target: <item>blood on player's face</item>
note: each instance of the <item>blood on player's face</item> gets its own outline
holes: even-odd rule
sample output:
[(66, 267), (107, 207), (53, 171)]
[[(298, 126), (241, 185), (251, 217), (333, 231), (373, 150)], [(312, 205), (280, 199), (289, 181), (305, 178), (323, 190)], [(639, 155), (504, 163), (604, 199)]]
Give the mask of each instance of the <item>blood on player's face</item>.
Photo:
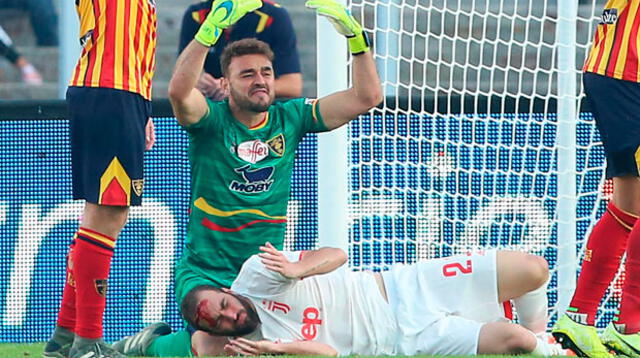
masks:
[(211, 290), (201, 291), (199, 295), (196, 311), (195, 324), (197, 329), (205, 331), (211, 334), (233, 336), (241, 336), (253, 332), (260, 325), (260, 320), (253, 304), (245, 297), (238, 295), (228, 290), (222, 292)]

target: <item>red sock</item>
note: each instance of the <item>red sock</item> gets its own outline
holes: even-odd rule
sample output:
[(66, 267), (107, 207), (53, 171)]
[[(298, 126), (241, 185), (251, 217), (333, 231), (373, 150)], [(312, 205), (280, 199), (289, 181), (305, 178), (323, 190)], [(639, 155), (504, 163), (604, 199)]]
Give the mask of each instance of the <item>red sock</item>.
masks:
[(597, 309), (606, 290), (613, 279), (619, 267), (622, 256), (625, 250), (628, 236), (631, 229), (636, 221), (636, 217), (621, 211), (610, 201), (606, 211), (594, 227), (588, 240), (577, 285), (568, 312), (573, 319), (580, 323), (594, 325)]
[(75, 331), (76, 315), (76, 294), (75, 281), (73, 273), (73, 255), (76, 235), (74, 235), (74, 240), (70, 246), (67, 256), (66, 277), (60, 309), (58, 315), (57, 325), (73, 332)]
[(115, 239), (81, 227), (78, 232), (74, 252), (74, 273), (76, 281), (76, 306), (77, 314), (75, 334), (84, 338), (96, 339), (102, 337), (102, 328), (104, 310), (106, 305), (107, 281), (112, 256), (115, 245)]
[(631, 232), (629, 236), (625, 266), (625, 280), (622, 289), (622, 295), (619, 313), (614, 319), (615, 323), (621, 327), (625, 334), (630, 334), (640, 332), (640, 221), (638, 221)]

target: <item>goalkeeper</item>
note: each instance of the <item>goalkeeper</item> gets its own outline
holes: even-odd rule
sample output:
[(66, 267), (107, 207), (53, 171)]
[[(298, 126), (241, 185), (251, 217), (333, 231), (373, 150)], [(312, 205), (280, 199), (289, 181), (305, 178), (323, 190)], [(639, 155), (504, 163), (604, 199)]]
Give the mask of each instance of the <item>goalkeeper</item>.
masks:
[[(306, 133), (328, 131), (342, 126), (381, 102), (382, 96), (379, 79), (367, 39), (361, 27), (345, 8), (331, 0), (310, 0), (306, 5), (329, 18), (339, 32), (347, 37), (353, 58), (352, 76), (353, 87), (316, 100), (303, 98), (274, 103), (274, 83), (273, 54), (268, 45), (255, 39), (245, 39), (229, 44), (221, 55), (222, 85), (230, 95), (225, 101), (214, 102), (204, 97), (196, 85), (209, 49), (220, 38), (223, 29), (235, 23), (245, 14), (261, 6), (261, 0), (215, 0), (212, 9), (193, 40), (179, 56), (169, 87), (169, 97), (178, 122), (190, 136), (189, 155), (191, 170), (191, 192), (190, 215), (184, 252), (175, 270), (175, 290), (179, 304), (190, 290), (198, 286), (229, 287), (245, 261), (267, 240), (282, 249), (285, 231), (287, 202), (290, 196), (291, 178), (296, 148)], [(135, 336), (116, 343), (115, 348), (129, 355), (172, 356), (187, 356), (193, 353), (200, 354), (212, 338), (204, 332), (189, 330), (169, 334), (169, 326), (159, 323), (148, 327)]]

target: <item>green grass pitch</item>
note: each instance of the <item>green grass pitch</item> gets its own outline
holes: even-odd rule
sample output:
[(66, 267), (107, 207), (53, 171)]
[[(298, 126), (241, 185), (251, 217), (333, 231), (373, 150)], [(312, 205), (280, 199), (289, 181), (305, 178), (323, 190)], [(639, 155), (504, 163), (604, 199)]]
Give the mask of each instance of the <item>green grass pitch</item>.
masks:
[[(22, 344), (0, 343), (0, 358), (40, 358), (44, 347), (44, 343)], [(486, 355), (488, 356), (482, 356), (482, 358), (498, 358), (523, 357), (521, 356), (512, 356), (500, 355), (492, 356)], [(357, 356), (353, 356), (349, 358), (362, 358)], [(291, 356), (293, 358), (299, 358), (301, 357)], [(440, 356), (433, 356), (433, 357), (440, 358)], [(450, 356), (446, 358), (455, 358)], [(525, 357), (533, 357), (528, 355)], [(466, 358), (468, 356), (461, 356)]]

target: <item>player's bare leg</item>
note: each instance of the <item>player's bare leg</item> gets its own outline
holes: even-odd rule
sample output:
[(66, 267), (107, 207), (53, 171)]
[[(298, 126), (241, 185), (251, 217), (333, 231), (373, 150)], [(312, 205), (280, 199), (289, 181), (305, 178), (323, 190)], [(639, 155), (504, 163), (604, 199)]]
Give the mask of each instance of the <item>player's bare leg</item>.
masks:
[(556, 342), (549, 342), (542, 338), (537, 336), (532, 332), (521, 325), (507, 322), (491, 322), (482, 326), (478, 340), (478, 349), (477, 354), (525, 354), (530, 353), (534, 355), (545, 356), (564, 355), (566, 354)]
[(129, 211), (129, 207), (123, 206), (107, 206), (90, 203), (86, 203), (83, 214), (81, 226), (101, 233), (113, 237), (117, 237), (127, 221)]
[(521, 252), (513, 251), (498, 251), (496, 258), (498, 285), (498, 293), (500, 302), (504, 302), (522, 296), (527, 293), (535, 290), (546, 284), (549, 277), (548, 266), (547, 261), (542, 257)]
[(535, 336), (531, 332), (519, 325), (506, 322), (491, 322), (483, 325), (480, 331), (480, 335), (478, 341), (478, 349), (477, 354), (520, 354), (533, 352), (537, 344)]
[(518, 315), (519, 325), (502, 322), (492, 323), (482, 329), (490, 333), (485, 339), (492, 343), (495, 335), (501, 339), (507, 339), (507, 344), (495, 346), (506, 351), (531, 348), (531, 342), (535, 343), (532, 350), (527, 352), (539, 355), (564, 355), (565, 353), (546, 332), (548, 319), (547, 314), (548, 299), (546, 290), (549, 277), (548, 262), (542, 257), (521, 252), (509, 251), (499, 251), (496, 258), (499, 298), (501, 302), (511, 300)]
[(636, 216), (640, 216), (640, 178), (633, 176), (626, 176), (622, 177), (613, 177), (613, 191), (611, 201), (621, 210)]

